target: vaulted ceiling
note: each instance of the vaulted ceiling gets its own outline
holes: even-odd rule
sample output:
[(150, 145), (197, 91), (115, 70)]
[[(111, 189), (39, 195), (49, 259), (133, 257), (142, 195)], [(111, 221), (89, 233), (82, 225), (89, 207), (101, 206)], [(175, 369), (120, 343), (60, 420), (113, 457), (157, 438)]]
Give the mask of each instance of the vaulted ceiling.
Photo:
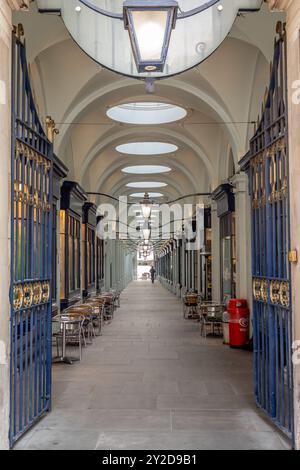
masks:
[[(69, 178), (78, 181), (88, 191), (101, 191), (115, 196), (130, 194), (137, 191), (127, 187), (128, 183), (143, 181), (165, 182), (168, 186), (160, 190), (168, 200), (193, 192), (208, 191), (230, 176), (233, 157), (237, 171), (239, 159), (246, 153), (254, 125), (249, 122), (257, 120), (265, 90), (269, 80), (269, 63), (272, 58), (276, 22), (285, 18), (279, 13), (270, 13), (265, 6), (260, 12), (245, 14), (238, 17), (230, 35), (213, 55), (198, 67), (181, 75), (157, 82), (154, 95), (147, 94), (143, 81), (123, 77), (105, 69), (85, 55), (70, 37), (60, 17), (52, 15), (39, 14), (33, 2), (29, 13), (16, 13), (14, 21), (24, 25), (32, 84), (41, 119), (50, 114), (56, 122), (59, 132), (55, 144), (55, 153), (70, 169)], [(181, 106), (187, 110), (187, 116), (182, 120), (172, 123), (147, 126), (120, 123), (112, 120), (106, 114), (110, 107), (121, 104), (147, 101), (164, 102)], [(178, 151), (171, 154), (152, 156), (122, 155), (115, 147), (126, 142), (167, 142), (178, 145)], [(130, 165), (150, 165), (168, 165), (173, 171), (160, 175), (127, 175), (122, 172), (123, 168)]]

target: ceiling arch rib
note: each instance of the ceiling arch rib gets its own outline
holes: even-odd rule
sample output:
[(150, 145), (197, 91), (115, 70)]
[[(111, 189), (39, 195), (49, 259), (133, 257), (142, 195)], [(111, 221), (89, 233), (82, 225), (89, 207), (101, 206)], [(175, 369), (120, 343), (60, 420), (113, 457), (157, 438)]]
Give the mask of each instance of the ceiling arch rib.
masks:
[[(210, 188), (210, 183), (205, 170), (202, 173), (199, 178), (195, 178), (193, 173), (186, 168), (182, 162), (172, 161), (171, 165), (173, 171), (167, 174), (160, 175), (160, 180), (168, 184), (167, 190), (171, 188), (178, 192), (178, 197), (191, 192), (197, 192), (203, 188), (208, 192)], [(100, 172), (96, 179), (97, 183), (93, 185), (97, 192), (106, 192), (118, 191), (123, 188), (126, 190), (130, 190), (129, 188), (125, 188), (126, 184), (132, 180), (132, 175), (124, 175), (120, 172), (125, 163), (116, 160), (113, 164)], [(114, 192), (114, 196), (121, 194)]]
[[(77, 104), (74, 100), (74, 104), (68, 111), (63, 118), (63, 125), (57, 125), (60, 132), (57, 138), (56, 143), (57, 151), (59, 154), (72, 128), (72, 123), (78, 123), (91, 106), (95, 106), (95, 102), (99, 102), (100, 107), (100, 100), (109, 95), (113, 98), (116, 92), (130, 103), (131, 97), (136, 97), (136, 92), (134, 88), (141, 85), (134, 82), (128, 79), (123, 79), (105, 86), (94, 91), (82, 99)], [(210, 109), (216, 120), (222, 122), (230, 140), (237, 156), (240, 138), (241, 138), (235, 125), (230, 123), (234, 120), (227, 110), (213, 97), (204, 91), (188, 83), (178, 79), (171, 79), (160, 84), (162, 91), (167, 89), (172, 90), (173, 96), (176, 96), (176, 89), (181, 91), (191, 96), (191, 101), (195, 103), (195, 107), (201, 110), (201, 103), (203, 103)], [(165, 100), (163, 92), (160, 96), (156, 96), (156, 100)]]
[[(163, 188), (159, 188), (157, 191), (168, 195), (172, 198), (175, 197), (179, 197), (191, 191), (191, 189), (196, 192), (196, 188), (193, 186), (191, 186), (191, 182), (185, 177), (185, 181), (181, 181), (175, 180), (171, 175), (158, 178), (163, 182), (167, 184), (167, 187)], [(122, 195), (126, 195), (130, 194), (134, 192), (141, 192), (141, 189), (135, 189), (126, 187), (126, 184), (130, 181), (132, 181), (132, 178), (128, 177), (126, 178), (122, 178), (115, 184), (109, 188), (111, 194), (115, 197)], [(106, 186), (104, 186), (99, 183), (96, 192), (103, 192), (100, 190), (106, 189)], [(150, 190), (149, 189), (146, 191), (156, 192), (156, 189)], [(109, 178), (110, 175), (106, 176)]]
[[(161, 161), (162, 165), (164, 163), (172, 167), (172, 171), (168, 174), (159, 175), (160, 179), (168, 183), (174, 180), (179, 188), (182, 184), (184, 195), (192, 187), (198, 190), (204, 185), (210, 187), (210, 181), (206, 171), (202, 163), (198, 160), (196, 155), (190, 153), (192, 160), (190, 159), (188, 164), (180, 158), (172, 158), (172, 161), (168, 160)], [(127, 159), (125, 160), (117, 158), (113, 160), (110, 158), (108, 153), (105, 159), (105, 163), (103, 163), (103, 155), (91, 166), (87, 174), (87, 184), (83, 183), (84, 187), (90, 188), (93, 190), (101, 182), (101, 188), (106, 188), (107, 191), (110, 191), (113, 185), (120, 180), (127, 183), (133, 180), (131, 175), (126, 175), (121, 172), (122, 168), (127, 165)], [(141, 164), (147, 163), (147, 159), (140, 161)], [(135, 177), (134, 180), (138, 181), (141, 177)], [(194, 172), (189, 171), (192, 166), (194, 170)]]
[[(200, 159), (202, 161), (210, 180), (213, 181), (214, 177), (214, 169), (212, 163), (207, 157), (203, 148), (191, 139), (171, 129), (160, 128), (150, 129), (147, 127), (143, 127), (139, 128), (128, 128), (120, 130), (112, 135), (100, 139), (94, 146), (87, 155), (81, 169), (81, 184), (83, 184), (90, 165), (94, 160), (98, 158), (101, 153), (106, 148), (110, 146), (114, 147), (125, 139), (135, 138), (140, 135), (144, 137), (150, 133), (155, 133), (156, 138), (161, 138), (164, 136), (182, 143), (196, 154)], [(192, 173), (182, 165), (182, 170), (193, 178)], [(196, 180), (193, 185), (197, 185)], [(124, 166), (124, 161), (121, 162)]]

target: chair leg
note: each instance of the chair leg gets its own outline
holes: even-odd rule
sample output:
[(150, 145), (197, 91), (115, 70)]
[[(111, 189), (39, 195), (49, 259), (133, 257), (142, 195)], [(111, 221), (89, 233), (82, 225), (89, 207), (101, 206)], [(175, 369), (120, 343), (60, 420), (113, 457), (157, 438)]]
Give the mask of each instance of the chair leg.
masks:
[(81, 333), (83, 341), (84, 347), (87, 347), (86, 339), (85, 334), (83, 326), (81, 329)]
[(82, 330), (80, 327), (79, 332), (79, 348), (80, 362), (82, 359)]
[(59, 339), (57, 335), (56, 340), (56, 345), (57, 353), (57, 357), (59, 357), (59, 341), (58, 343)]
[(101, 336), (102, 334), (102, 313), (100, 313), (98, 317), (98, 335)]

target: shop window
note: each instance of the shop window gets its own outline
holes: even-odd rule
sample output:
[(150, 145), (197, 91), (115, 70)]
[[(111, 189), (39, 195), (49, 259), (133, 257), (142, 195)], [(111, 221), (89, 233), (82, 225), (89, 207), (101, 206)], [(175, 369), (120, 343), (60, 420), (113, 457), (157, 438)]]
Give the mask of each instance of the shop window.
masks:
[(52, 216), (52, 270), (52, 302), (54, 306), (57, 302), (57, 254), (58, 256), (57, 247), (57, 218), (58, 216), (57, 205), (53, 203)]

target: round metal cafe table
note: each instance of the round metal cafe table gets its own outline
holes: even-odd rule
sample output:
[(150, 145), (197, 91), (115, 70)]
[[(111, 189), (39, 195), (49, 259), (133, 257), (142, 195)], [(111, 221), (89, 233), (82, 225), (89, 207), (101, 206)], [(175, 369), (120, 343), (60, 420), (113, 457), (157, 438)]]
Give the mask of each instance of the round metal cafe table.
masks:
[(67, 334), (67, 329), (74, 329), (74, 327), (77, 327), (79, 331), (79, 342), (81, 341), (80, 332), (81, 326), (84, 318), (80, 315), (73, 314), (71, 315), (58, 315), (53, 318), (53, 322), (60, 324), (62, 335), (62, 355), (53, 359), (53, 363), (55, 364), (59, 363), (63, 363), (71, 365), (75, 362), (79, 362), (81, 357), (75, 357), (67, 356), (66, 352), (67, 346), (66, 342)]

